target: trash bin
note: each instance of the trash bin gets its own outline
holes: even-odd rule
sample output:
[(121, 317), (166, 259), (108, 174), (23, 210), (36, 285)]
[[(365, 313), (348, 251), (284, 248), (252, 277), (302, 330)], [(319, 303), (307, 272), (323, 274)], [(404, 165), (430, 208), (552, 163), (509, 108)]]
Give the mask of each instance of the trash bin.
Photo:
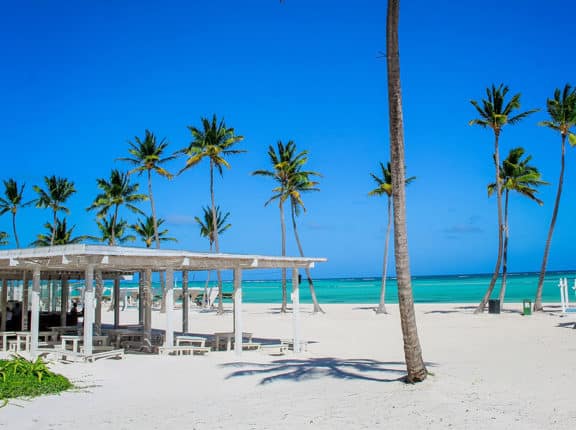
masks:
[(525, 299), (523, 301), (523, 315), (531, 315), (532, 311), (532, 304), (531, 300)]
[(500, 300), (498, 299), (490, 299), (489, 302), (489, 313), (492, 314), (500, 314)]

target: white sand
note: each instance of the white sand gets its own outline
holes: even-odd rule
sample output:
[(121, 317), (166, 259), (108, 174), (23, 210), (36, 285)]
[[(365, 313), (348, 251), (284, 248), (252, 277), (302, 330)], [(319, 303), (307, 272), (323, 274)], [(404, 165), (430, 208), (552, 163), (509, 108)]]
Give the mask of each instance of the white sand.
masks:
[[(0, 411), (0, 429), (198, 429), (373, 428), (412, 429), (417, 428), (576, 429), (576, 331), (566, 324), (571, 320), (547, 313), (524, 317), (519, 314), (521, 304), (511, 304), (506, 307), (514, 311), (496, 315), (473, 315), (471, 305), (428, 304), (416, 306), (421, 343), (431, 376), (422, 384), (408, 385), (396, 380), (403, 375), (403, 353), (397, 305), (389, 306), (390, 315), (375, 315), (366, 305), (326, 305), (326, 315), (311, 315), (311, 306), (303, 305), (302, 334), (311, 343), (308, 352), (275, 357), (258, 352), (244, 352), (240, 362), (232, 352), (213, 352), (206, 356), (168, 357), (129, 355), (123, 360), (100, 360), (93, 364), (53, 364), (55, 370), (68, 376), (83, 389), (27, 401), (14, 401)], [(255, 337), (275, 339), (290, 337), (292, 332), (292, 316), (277, 314), (278, 306), (247, 304), (244, 316), (245, 331), (252, 331)], [(193, 312), (189, 331), (206, 334), (232, 330), (232, 316)], [(134, 322), (137, 313), (131, 310), (122, 313), (122, 323)], [(154, 326), (161, 328), (164, 316), (154, 312)], [(179, 311), (173, 315), (176, 329), (182, 327)], [(112, 317), (108, 312), (104, 319), (110, 321)]]

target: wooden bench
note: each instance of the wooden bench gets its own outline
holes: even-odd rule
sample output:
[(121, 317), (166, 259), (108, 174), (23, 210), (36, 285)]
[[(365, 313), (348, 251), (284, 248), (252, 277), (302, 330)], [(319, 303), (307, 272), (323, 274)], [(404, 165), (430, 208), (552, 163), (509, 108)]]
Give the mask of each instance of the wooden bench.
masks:
[(187, 354), (191, 355), (198, 354), (205, 354), (211, 351), (209, 347), (203, 347), (188, 345), (180, 345), (178, 346), (160, 346), (158, 349), (158, 353), (161, 355), (165, 355), (173, 353), (173, 354), (178, 355)]
[(242, 349), (245, 350), (260, 350), (260, 349), (262, 345), (259, 343), (252, 342), (248, 342), (246, 343), (242, 343)]
[(260, 346), (260, 351), (272, 355), (284, 355), (287, 350), (288, 350), (288, 346), (287, 345), (283, 343), (278, 343), (280, 344), (264, 344)]

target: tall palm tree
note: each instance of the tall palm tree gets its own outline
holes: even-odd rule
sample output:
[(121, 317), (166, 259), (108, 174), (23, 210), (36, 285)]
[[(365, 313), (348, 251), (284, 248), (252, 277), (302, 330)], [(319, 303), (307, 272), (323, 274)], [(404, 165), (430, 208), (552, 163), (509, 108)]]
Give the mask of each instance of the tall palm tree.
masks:
[(115, 247), (116, 243), (116, 225), (118, 221), (118, 214), (120, 206), (124, 205), (131, 211), (138, 214), (142, 214), (142, 211), (133, 204), (144, 201), (148, 198), (146, 195), (138, 193), (139, 185), (130, 183), (129, 175), (114, 169), (111, 173), (109, 180), (101, 178), (97, 179), (98, 186), (102, 192), (98, 194), (93, 202), (86, 210), (92, 210), (96, 209), (98, 218), (104, 218), (112, 209), (112, 215), (110, 221), (111, 238), (110, 245)]
[(566, 84), (563, 90), (556, 89), (554, 93), (554, 99), (547, 99), (547, 110), (551, 119), (540, 123), (540, 124), (560, 133), (561, 139), (561, 165), (556, 197), (543, 257), (534, 304), (534, 310), (539, 311), (543, 310), (542, 303), (542, 295), (543, 285), (551, 242), (559, 207), (563, 184), (565, 164), (565, 145), (567, 136), (572, 147), (576, 145), (576, 135), (570, 131), (576, 124), (576, 88), (572, 88), (569, 84)]
[(57, 245), (66, 245), (79, 243), (89, 238), (88, 236), (84, 236), (72, 237), (75, 225), (68, 229), (66, 217), (61, 220), (57, 217), (55, 226), (48, 222), (44, 225), (48, 232), (48, 234), (38, 234), (36, 241), (32, 242), (31, 246), (39, 247), (43, 247)]
[[(525, 151), (522, 147), (511, 149), (509, 155), (504, 159), (500, 168), (500, 178), (505, 195), (504, 202), (504, 233), (502, 271), (502, 278), (501, 287), (499, 295), (500, 303), (503, 305), (506, 291), (507, 273), (507, 268), (509, 241), (509, 194), (513, 191), (534, 201), (540, 206), (544, 203), (536, 197), (537, 187), (548, 183), (541, 180), (541, 175), (537, 168), (528, 164), (533, 157), (527, 156), (523, 159)], [(496, 189), (496, 183), (492, 183), (488, 185), (488, 195), (491, 196)]]
[[(280, 214), (281, 230), (281, 250), (282, 256), (286, 256), (286, 230), (285, 223), (284, 204), (290, 197), (289, 191), (290, 181), (296, 171), (298, 171), (307, 159), (305, 151), (296, 154), (296, 148), (295, 143), (291, 140), (285, 145), (279, 139), (275, 149), (273, 145), (269, 145), (268, 154), (273, 170), (256, 170), (251, 174), (271, 177), (277, 182), (277, 186), (272, 189), (273, 194), (271, 198), (265, 202), (265, 206), (276, 200), (278, 201)], [(286, 274), (286, 269), (282, 269), (282, 299), (281, 312), (287, 312)]]
[[(108, 216), (99, 220), (97, 218), (96, 222), (101, 235), (100, 237), (93, 236), (89, 236), (89, 239), (112, 245), (112, 227), (113, 229), (112, 217)], [(128, 225), (127, 221), (120, 219), (114, 224), (114, 234), (115, 242), (121, 244), (135, 241), (136, 237), (133, 235), (126, 234), (126, 229)]]
[[(244, 150), (232, 149), (235, 144), (243, 140), (243, 136), (236, 134), (234, 128), (228, 128), (223, 119), (219, 121), (214, 113), (212, 120), (205, 118), (201, 118), (202, 128), (198, 128), (193, 126), (187, 126), (192, 136), (192, 140), (188, 146), (177, 152), (183, 154), (187, 157), (185, 165), (178, 174), (196, 165), (206, 158), (210, 161), (210, 185), (211, 209), (213, 220), (213, 224), (217, 226), (217, 219), (214, 189), (214, 169), (217, 169), (221, 176), (223, 175), (223, 166), (230, 169), (230, 165), (226, 159), (228, 156), (245, 152)], [(220, 271), (217, 271), (219, 288), (219, 304), (218, 313), (223, 314), (222, 291), (222, 284)], [(218, 233), (216, 229), (214, 237), (215, 251), (220, 252)]]
[(498, 217), (498, 253), (495, 268), (488, 288), (484, 296), (476, 309), (476, 313), (483, 312), (487, 302), (491, 295), (500, 271), (503, 249), (503, 231), (504, 227), (502, 213), (502, 186), (500, 176), (499, 141), (500, 134), (504, 126), (508, 125), (514, 125), (518, 123), (529, 115), (537, 111), (536, 109), (514, 114), (516, 110), (520, 109), (520, 93), (516, 94), (506, 103), (505, 98), (509, 90), (507, 86), (501, 84), (497, 87), (494, 85), (486, 89), (487, 98), (482, 100), (482, 106), (476, 101), (472, 100), (471, 103), (475, 108), (479, 114), (479, 118), (469, 121), (469, 125), (477, 125), (483, 128), (488, 128), (492, 130), (494, 135), (494, 150), (493, 159), (495, 167), (496, 193)]
[(5, 189), (4, 190), (5, 198), (0, 197), (0, 216), (10, 211), (12, 215), (12, 223), (14, 238), (16, 243), (16, 247), (20, 249), (20, 245), (16, 227), (16, 215), (19, 208), (26, 207), (33, 203), (33, 201), (22, 203), (22, 201), (25, 184), (23, 184), (20, 188), (14, 179), (11, 178), (3, 181)]
[[(290, 201), (291, 217), (294, 235), (299, 250), (300, 256), (304, 257), (304, 254), (297, 227), (296, 217), (300, 215), (302, 211), (306, 211), (302, 198), (302, 193), (313, 191), (319, 191), (318, 182), (311, 180), (310, 176), (321, 176), (316, 172), (297, 170), (291, 174), (287, 191), (290, 197)], [(320, 312), (325, 313), (318, 302), (310, 270), (307, 266), (305, 270), (313, 303), (313, 313)], [(308, 151), (302, 151), (307, 155)]]
[(32, 188), (38, 193), (38, 197), (35, 201), (38, 208), (50, 208), (53, 212), (53, 222), (51, 225), (52, 229), (50, 245), (56, 244), (55, 243), (56, 228), (60, 225), (57, 221), (57, 213), (61, 211), (68, 214), (69, 210), (64, 204), (72, 194), (77, 193), (73, 182), (65, 178), (60, 178), (53, 175), (49, 177), (44, 177), (44, 181), (46, 186), (45, 190), (36, 185)]
[(169, 179), (172, 179), (173, 175), (161, 166), (176, 157), (175, 155), (163, 156), (168, 144), (165, 138), (158, 142), (155, 135), (146, 128), (144, 140), (137, 136), (133, 137), (135, 142), (129, 142), (130, 148), (128, 152), (133, 156), (119, 159), (119, 160), (126, 161), (135, 166), (128, 174), (138, 173), (140, 176), (145, 170), (147, 174), (148, 192), (148, 196), (150, 201), (152, 214), (153, 237), (156, 243), (156, 248), (160, 248), (160, 239), (158, 229), (158, 223), (153, 195), (152, 184), (152, 172)]
[(409, 263), (406, 224), (405, 177), (404, 138), (403, 122), (398, 35), (399, 11), (399, 0), (388, 0), (386, 34), (386, 47), (389, 115), (391, 164), (393, 196), (395, 256), (400, 316), (403, 335), (404, 350), (407, 369), (407, 381), (411, 383), (422, 381), (427, 377), (427, 371), (423, 361), (415, 317)]
[(156, 226), (152, 215), (147, 217), (143, 220), (139, 219), (137, 223), (130, 226), (130, 228), (136, 232), (140, 238), (146, 245), (147, 248), (150, 248), (153, 242), (157, 240), (161, 242), (171, 241), (173, 242), (177, 242), (177, 238), (167, 237), (168, 231), (167, 229), (160, 231), (158, 229), (165, 221), (161, 218), (157, 219)]
[[(386, 166), (380, 162), (382, 177), (379, 177), (371, 172), (370, 174), (378, 186), (367, 194), (370, 196), (387, 196), (387, 225), (386, 230), (383, 263), (383, 267), (379, 305), (376, 309), (376, 313), (381, 314), (386, 314), (387, 312), (385, 305), (386, 283), (387, 278), (388, 256), (389, 241), (392, 219), (392, 203), (391, 199), (392, 195), (392, 175), (390, 162), (388, 162)], [(405, 178), (405, 183), (406, 185), (412, 182), (416, 177)]]

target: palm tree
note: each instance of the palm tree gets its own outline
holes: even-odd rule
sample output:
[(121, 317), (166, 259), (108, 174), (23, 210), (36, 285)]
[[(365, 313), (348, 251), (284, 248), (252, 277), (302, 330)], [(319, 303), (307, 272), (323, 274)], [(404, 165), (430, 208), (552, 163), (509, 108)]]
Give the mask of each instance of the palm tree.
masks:
[[(536, 197), (537, 187), (548, 183), (541, 180), (541, 175), (537, 168), (528, 164), (532, 158), (530, 155), (523, 159), (525, 150), (520, 147), (512, 149), (500, 168), (500, 178), (503, 190), (505, 191), (504, 208), (504, 234), (502, 270), (502, 280), (499, 298), (502, 305), (504, 301), (506, 289), (509, 240), (509, 195), (512, 190), (534, 201), (540, 206), (544, 203)], [(488, 185), (488, 195), (491, 196), (494, 192), (496, 188), (496, 184), (492, 183)]]
[(160, 242), (164, 242), (169, 241), (177, 242), (177, 239), (171, 237), (167, 237), (168, 231), (167, 229), (160, 231), (158, 229), (165, 221), (161, 218), (158, 219), (155, 225), (153, 216), (148, 216), (143, 220), (139, 219), (137, 223), (130, 226), (130, 228), (136, 232), (139, 236), (141, 240), (145, 243), (147, 248), (150, 248), (153, 242), (157, 240)]
[[(293, 176), (307, 160), (305, 151), (296, 154), (296, 148), (295, 144), (291, 139), (285, 146), (280, 139), (277, 143), (277, 149), (270, 145), (268, 151), (269, 158), (274, 170), (256, 170), (251, 174), (271, 177), (276, 181), (278, 185), (272, 189), (273, 194), (271, 198), (265, 202), (265, 207), (273, 201), (278, 200), (279, 205), (281, 228), (281, 250), (282, 256), (286, 256), (286, 232), (284, 212), (284, 203), (290, 196), (289, 191), (290, 181)], [(282, 299), (281, 312), (287, 312), (286, 273), (286, 269), (282, 269)]]
[(514, 125), (518, 123), (529, 115), (537, 111), (537, 109), (530, 110), (512, 115), (516, 110), (520, 109), (520, 93), (515, 95), (506, 103), (505, 98), (509, 90), (507, 86), (501, 84), (497, 87), (494, 85), (486, 89), (487, 99), (482, 100), (482, 106), (476, 101), (472, 100), (471, 103), (476, 109), (480, 117), (469, 121), (469, 125), (477, 125), (483, 128), (488, 128), (492, 129), (494, 136), (494, 151), (493, 158), (495, 167), (496, 191), (498, 218), (498, 251), (496, 265), (488, 288), (484, 296), (476, 309), (476, 313), (483, 312), (493, 290), (501, 267), (503, 248), (503, 231), (504, 227), (502, 215), (502, 186), (500, 176), (499, 141), (500, 134), (504, 126), (509, 124)]
[(97, 218), (104, 218), (112, 208), (113, 213), (110, 219), (110, 228), (111, 234), (110, 243), (111, 247), (116, 245), (116, 225), (118, 221), (118, 213), (120, 206), (124, 205), (134, 213), (140, 214), (143, 212), (133, 204), (148, 199), (146, 195), (138, 193), (139, 185), (130, 183), (129, 175), (115, 169), (111, 171), (110, 180), (101, 178), (97, 179), (98, 186), (102, 192), (96, 196), (95, 201), (86, 209), (89, 210), (97, 209)]
[[(188, 146), (178, 152), (187, 156), (185, 167), (180, 170), (179, 174), (201, 162), (205, 158), (209, 159), (210, 165), (210, 183), (211, 209), (213, 221), (213, 225), (217, 225), (217, 218), (214, 189), (214, 169), (216, 168), (222, 177), (223, 173), (223, 166), (230, 169), (230, 165), (226, 159), (227, 156), (244, 152), (244, 150), (231, 149), (237, 143), (243, 140), (243, 136), (236, 135), (234, 128), (228, 128), (223, 119), (219, 121), (214, 113), (211, 121), (206, 118), (201, 118), (202, 126), (202, 130), (193, 126), (187, 126), (192, 135), (192, 140)], [(219, 290), (219, 304), (218, 313), (223, 314), (222, 291), (222, 284), (220, 271), (217, 271)], [(215, 252), (220, 253), (218, 232), (216, 229), (214, 236)]]
[(55, 244), (56, 229), (59, 225), (57, 221), (57, 213), (61, 211), (68, 214), (69, 210), (63, 205), (72, 194), (76, 193), (76, 189), (74, 187), (74, 183), (65, 178), (61, 178), (54, 176), (48, 177), (44, 177), (44, 181), (46, 186), (46, 190), (41, 189), (40, 187), (35, 185), (33, 188), (38, 194), (38, 199), (35, 201), (38, 208), (50, 208), (53, 212), (53, 222), (51, 225), (53, 229), (51, 236), (50, 245)]
[[(377, 184), (376, 188), (368, 193), (369, 196), (387, 196), (387, 225), (385, 237), (385, 242), (383, 262), (383, 270), (382, 274), (380, 298), (379, 304), (376, 310), (376, 314), (386, 314), (387, 312), (385, 305), (386, 283), (387, 278), (388, 256), (389, 241), (392, 218), (392, 203), (391, 199), (392, 195), (392, 180), (391, 165), (389, 161), (386, 166), (380, 162), (382, 177), (379, 177), (372, 173), (370, 173), (371, 176)], [(412, 182), (416, 177), (411, 177), (404, 180), (406, 185)]]
[[(202, 219), (197, 216), (193, 217), (200, 227), (200, 235), (207, 238), (209, 241), (210, 252), (212, 252), (216, 234), (216, 230), (214, 227), (212, 213), (210, 205), (202, 208), (203, 210), (203, 215)], [(217, 220), (217, 231), (219, 235), (222, 234), (232, 226), (231, 224), (227, 222), (230, 213), (226, 212), (223, 216), (219, 206), (216, 207)]]
[[(99, 231), (100, 229), (101, 237), (89, 236), (89, 239), (112, 245), (112, 218), (109, 216), (96, 221)], [(114, 224), (114, 238), (117, 243), (121, 244), (135, 241), (136, 237), (133, 235), (126, 234), (126, 229), (128, 225), (127, 221), (120, 219)]]
[(10, 211), (12, 215), (12, 224), (14, 236), (17, 248), (20, 248), (20, 245), (16, 227), (16, 215), (19, 208), (28, 206), (33, 203), (33, 201), (22, 203), (23, 194), (25, 186), (23, 183), (19, 189), (17, 182), (11, 178), (3, 181), (5, 188), (4, 193), (6, 198), (0, 197), (0, 216)]
[[(148, 190), (148, 195), (151, 205), (152, 217), (153, 237), (156, 243), (156, 247), (160, 248), (160, 239), (158, 229), (158, 223), (152, 189), (152, 172), (169, 179), (172, 179), (173, 175), (166, 170), (161, 165), (175, 158), (175, 155), (164, 157), (164, 152), (169, 144), (164, 138), (158, 143), (155, 135), (146, 128), (143, 141), (137, 135), (134, 138), (135, 143), (129, 142), (130, 148), (128, 152), (133, 156), (119, 159), (128, 162), (136, 167), (129, 171), (128, 174), (138, 173), (140, 176), (145, 170), (147, 174)], [(148, 242), (146, 242), (149, 248)]]
[[(318, 182), (310, 180), (310, 176), (321, 176), (316, 172), (309, 172), (297, 170), (291, 174), (287, 191), (290, 197), (290, 205), (293, 230), (296, 242), (299, 250), (300, 256), (304, 257), (304, 254), (297, 227), (296, 218), (302, 211), (306, 211), (302, 198), (303, 192), (315, 191), (319, 191)], [(313, 303), (313, 313), (321, 312), (325, 313), (318, 302), (313, 282), (309, 268), (307, 266), (305, 270)], [(302, 164), (308, 161), (306, 157)], [(309, 152), (303, 151), (304, 155)]]
[(405, 177), (404, 138), (403, 122), (398, 35), (399, 9), (399, 0), (388, 0), (386, 34), (386, 46), (390, 140), (393, 206), (394, 214), (394, 245), (400, 316), (403, 335), (404, 350), (407, 369), (407, 381), (411, 383), (423, 381), (427, 376), (427, 371), (423, 361), (415, 317), (409, 263), (406, 224)]
[(554, 99), (547, 99), (547, 110), (551, 120), (539, 123), (542, 125), (560, 133), (561, 139), (561, 165), (556, 197), (543, 257), (534, 304), (534, 310), (539, 311), (543, 310), (542, 301), (542, 293), (545, 274), (551, 242), (559, 207), (562, 190), (565, 165), (565, 145), (567, 136), (572, 147), (576, 145), (576, 135), (570, 131), (576, 124), (576, 88), (572, 88), (569, 84), (566, 84), (563, 90), (556, 89), (554, 93)]
[(32, 242), (31, 246), (39, 247), (43, 247), (57, 245), (66, 245), (79, 243), (89, 238), (88, 236), (84, 236), (72, 237), (75, 225), (68, 229), (66, 218), (61, 219), (57, 218), (55, 226), (48, 222), (44, 225), (48, 232), (48, 234), (38, 234), (36, 241)]

